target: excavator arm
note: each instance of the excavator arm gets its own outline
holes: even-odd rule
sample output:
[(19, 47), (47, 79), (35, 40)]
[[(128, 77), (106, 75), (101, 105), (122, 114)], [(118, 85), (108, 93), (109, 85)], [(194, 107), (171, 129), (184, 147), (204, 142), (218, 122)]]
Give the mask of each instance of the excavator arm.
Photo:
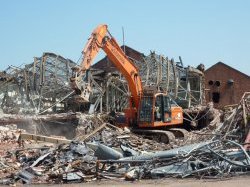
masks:
[(84, 84), (82, 80), (85, 73), (90, 67), (94, 59), (98, 53), (100, 49), (103, 49), (107, 56), (116, 67), (126, 79), (131, 93), (131, 99), (130, 99), (132, 106), (138, 109), (141, 96), (142, 96), (142, 84), (141, 80), (139, 76), (137, 67), (132, 63), (122, 50), (119, 45), (109, 32), (108, 33), (107, 25), (99, 25), (93, 32), (86, 45), (83, 50), (83, 58), (81, 63), (79, 67), (77, 67), (73, 70), (75, 75), (71, 78), (72, 87), (78, 94), (82, 95), (88, 88)]

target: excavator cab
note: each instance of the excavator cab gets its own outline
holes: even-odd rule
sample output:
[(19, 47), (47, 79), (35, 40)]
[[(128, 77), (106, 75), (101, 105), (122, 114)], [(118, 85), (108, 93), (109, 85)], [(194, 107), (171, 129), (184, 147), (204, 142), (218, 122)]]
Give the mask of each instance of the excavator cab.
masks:
[(155, 97), (154, 115), (154, 121), (156, 122), (160, 122), (160, 121), (164, 122), (168, 122), (171, 121), (171, 106), (170, 99), (167, 95), (161, 94), (157, 94)]
[(171, 100), (166, 94), (160, 93), (156, 93), (158, 94), (146, 95), (142, 96), (141, 102), (140, 105), (138, 112), (138, 126), (141, 127), (158, 127), (172, 125), (177, 124), (181, 124), (183, 121), (182, 113), (182, 109), (180, 107), (172, 106), (171, 101)]

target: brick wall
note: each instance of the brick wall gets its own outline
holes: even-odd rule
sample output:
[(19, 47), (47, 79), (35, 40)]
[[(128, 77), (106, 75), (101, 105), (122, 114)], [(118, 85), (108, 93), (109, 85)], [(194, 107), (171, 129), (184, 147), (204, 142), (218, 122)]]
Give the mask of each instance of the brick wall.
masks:
[[(250, 91), (250, 77), (247, 75), (221, 62), (219, 62), (213, 66), (205, 71), (206, 93), (206, 101), (215, 101), (214, 103), (215, 107), (220, 108), (224, 107), (225, 105), (238, 104), (244, 92)], [(218, 96), (219, 94), (219, 99), (217, 104), (216, 102), (216, 96)], [(216, 86), (219, 84), (220, 82), (220, 86)]]

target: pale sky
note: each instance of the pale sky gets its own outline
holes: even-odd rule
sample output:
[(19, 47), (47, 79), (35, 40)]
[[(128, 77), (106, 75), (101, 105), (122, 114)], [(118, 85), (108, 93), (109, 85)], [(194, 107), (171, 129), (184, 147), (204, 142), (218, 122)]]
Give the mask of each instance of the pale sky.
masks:
[[(74, 0), (70, 1), (64, 0), (0, 0), (0, 49), (1, 53), (0, 58), (0, 70), (4, 70), (9, 65), (13, 65), (18, 66), (24, 63), (31, 63), (34, 56), (41, 56), (43, 52), (53, 52), (67, 58), (77, 61), (81, 54), (82, 49), (91, 33), (96, 26), (103, 23), (108, 24), (110, 31), (122, 46), (122, 26), (125, 30), (125, 44), (147, 55), (153, 50), (157, 53), (178, 60), (178, 56), (182, 57), (185, 66), (191, 65), (195, 67), (202, 62), (207, 68), (219, 61), (221, 61), (249, 75), (250, 69), (250, 1), (246, 0), (177, 0), (104, 0)], [(97, 59), (99, 59), (105, 55), (101, 53)]]

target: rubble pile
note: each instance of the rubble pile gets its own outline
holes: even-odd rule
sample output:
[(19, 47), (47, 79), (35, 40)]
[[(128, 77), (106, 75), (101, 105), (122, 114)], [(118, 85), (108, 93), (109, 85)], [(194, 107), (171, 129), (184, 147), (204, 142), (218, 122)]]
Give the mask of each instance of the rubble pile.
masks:
[(176, 141), (169, 144), (165, 144), (141, 135), (134, 134), (127, 128), (119, 128), (109, 123), (105, 115), (81, 115), (76, 135), (74, 139), (70, 140), (57, 138), (57, 140), (65, 140), (60, 144), (42, 144), (33, 140), (22, 140), (22, 134), (26, 133), (13, 126), (9, 126), (1, 127), (0, 135), (1, 147), (6, 143), (12, 144), (5, 151), (1, 152), (0, 169), (0, 184), (10, 184), (23, 183), (27, 184), (48, 183), (59, 183), (88, 182), (98, 180), (110, 180), (114, 179), (129, 180), (151, 179), (167, 177), (175, 177), (184, 178), (188, 177), (205, 178), (217, 178), (228, 177), (236, 175), (248, 174), (250, 169), (250, 159), (248, 146), (250, 142), (248, 138), (249, 134), (249, 122), (250, 110), (249, 106), (250, 94), (245, 94), (238, 106), (228, 111), (224, 116), (226, 119), (221, 123), (196, 131), (189, 132), (187, 139), (176, 139)]
[[(122, 129), (110, 124), (110, 123), (105, 122), (105, 116), (98, 116), (93, 119), (93, 116), (88, 115), (84, 115), (81, 117), (85, 116), (88, 120), (84, 125), (80, 125), (78, 126), (76, 132), (77, 130), (76, 137), (73, 139), (77, 141), (82, 141), (97, 142), (102, 143), (106, 145), (115, 148), (119, 148), (121, 144), (122, 145), (126, 145), (135, 149), (143, 151), (147, 151), (152, 150), (150, 151), (164, 150), (172, 148), (174, 143), (178, 143), (176, 142), (172, 142), (172, 144), (167, 144), (158, 142), (155, 140), (150, 139), (146, 136), (131, 133), (131, 131), (127, 128)], [(183, 140), (180, 140), (179, 143), (183, 142)], [(96, 122), (95, 124), (92, 122)]]
[(8, 125), (4, 126), (0, 126), (0, 142), (3, 143), (10, 143), (14, 141), (14, 142), (17, 141), (17, 136), (20, 132), (20, 129), (16, 129), (18, 128), (14, 125)]
[(0, 156), (4, 155), (6, 151), (8, 151), (17, 147), (18, 147), (18, 138), (20, 133), (25, 131), (24, 130), (18, 129), (17, 129), (16, 125), (7, 125), (5, 126), (0, 126)]

